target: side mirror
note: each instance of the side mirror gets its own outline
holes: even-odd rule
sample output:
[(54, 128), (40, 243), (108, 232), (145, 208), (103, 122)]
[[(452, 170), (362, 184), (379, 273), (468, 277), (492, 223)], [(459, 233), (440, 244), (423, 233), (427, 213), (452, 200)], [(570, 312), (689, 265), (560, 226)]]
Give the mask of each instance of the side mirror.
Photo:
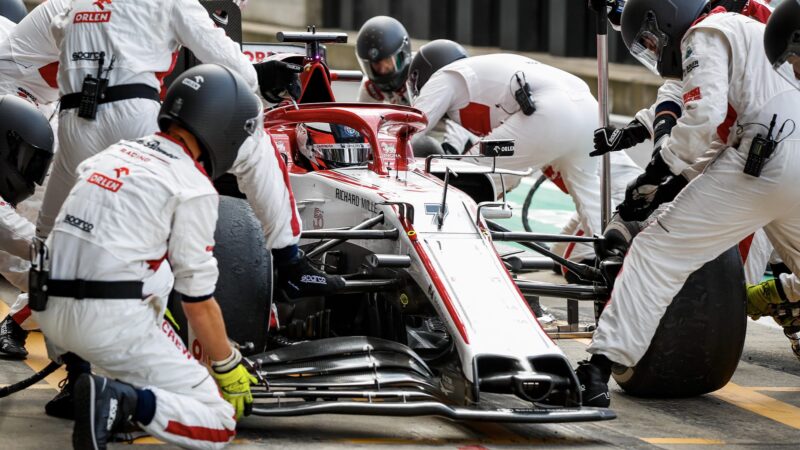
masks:
[(498, 139), (496, 140), (484, 140), (480, 141), (479, 149), (480, 155), (492, 157), (506, 157), (514, 155), (515, 147), (514, 139)]
[(509, 206), (502, 202), (482, 202), (478, 204), (476, 223), (480, 224), (480, 218), (489, 219), (507, 219), (512, 217), (513, 212)]
[(513, 214), (512, 210), (504, 208), (485, 208), (481, 210), (482, 218), (489, 219), (508, 219), (512, 218)]

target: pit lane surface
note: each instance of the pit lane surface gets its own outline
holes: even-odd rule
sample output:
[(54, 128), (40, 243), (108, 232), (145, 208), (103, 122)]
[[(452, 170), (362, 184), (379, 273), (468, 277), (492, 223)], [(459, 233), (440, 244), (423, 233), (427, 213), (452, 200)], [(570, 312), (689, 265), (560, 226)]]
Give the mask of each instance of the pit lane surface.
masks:
[[(503, 425), (484, 423), (457, 423), (433, 417), (401, 418), (346, 416), (317, 416), (275, 419), (249, 417), (240, 422), (236, 446), (240, 448), (306, 448), (321, 449), (418, 447), (423, 448), (435, 447), (460, 449), (552, 447), (690, 448), (731, 445), (744, 448), (775, 447), (797, 448), (800, 437), (800, 364), (789, 351), (788, 344), (779, 329), (750, 321), (745, 351), (733, 382), (718, 392), (698, 398), (675, 400), (654, 400), (633, 398), (625, 395), (616, 385), (612, 385), (612, 406), (619, 416), (617, 420), (597, 423), (537, 425)], [(57, 391), (57, 384), (63, 374), (57, 373), (28, 390), (0, 400), (0, 449), (33, 449), (68, 448), (70, 441), (72, 423), (44, 416), (43, 406)], [(47, 363), (40, 333), (32, 333), (27, 344), (32, 355), (25, 362), (0, 360), (0, 384), (12, 383), (30, 375)], [(586, 340), (558, 340), (573, 364), (586, 357)], [(558, 318), (567, 317), (564, 300), (544, 299), (542, 303)], [(0, 288), (0, 297), (7, 302), (14, 298), (14, 290), (4, 283)], [(151, 438), (138, 439), (135, 444), (167, 449), (172, 447), (157, 443)], [(591, 308), (588, 304), (581, 307), (581, 319), (587, 323), (591, 322)], [(0, 315), (5, 315), (7, 307), (0, 302)], [(494, 397), (497, 406), (510, 406)], [(518, 406), (525, 406), (522, 402), (511, 400)], [(122, 444), (115, 444), (111, 448), (122, 448)], [(551, 276), (539, 273), (538, 278)]]

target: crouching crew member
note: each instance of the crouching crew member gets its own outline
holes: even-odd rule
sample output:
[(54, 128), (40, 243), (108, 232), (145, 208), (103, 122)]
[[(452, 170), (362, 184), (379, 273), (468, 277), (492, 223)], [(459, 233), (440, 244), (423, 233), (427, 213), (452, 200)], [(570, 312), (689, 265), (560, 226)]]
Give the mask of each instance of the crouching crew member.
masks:
[[(235, 421), (252, 401), (250, 386), (255, 380), (242, 364), (241, 354), (228, 343), (221, 311), (213, 296), (218, 275), (217, 263), (212, 254), (219, 197), (211, 181), (231, 168), (244, 141), (259, 128), (261, 105), (245, 81), (232, 71), (219, 65), (202, 65), (185, 72), (170, 88), (158, 116), (160, 133), (133, 141), (121, 141), (79, 165), (77, 181), (67, 197), (47, 243), (51, 256), (48, 280), (31, 284), (31, 307), (48, 341), (51, 357), (73, 352), (109, 376), (81, 374), (74, 389), (75, 415), (73, 447), (104, 449), (112, 434), (131, 420), (158, 439), (188, 448), (221, 448), (234, 438)], [(174, 289), (183, 296), (183, 307), (189, 323), (212, 362), (210, 371), (194, 359), (149, 298), (142, 299), (142, 281), (152, 274), (151, 262), (167, 254), (175, 277)], [(46, 283), (49, 300), (41, 302), (41, 287)], [(41, 271), (32, 271), (32, 277), (44, 277)]]

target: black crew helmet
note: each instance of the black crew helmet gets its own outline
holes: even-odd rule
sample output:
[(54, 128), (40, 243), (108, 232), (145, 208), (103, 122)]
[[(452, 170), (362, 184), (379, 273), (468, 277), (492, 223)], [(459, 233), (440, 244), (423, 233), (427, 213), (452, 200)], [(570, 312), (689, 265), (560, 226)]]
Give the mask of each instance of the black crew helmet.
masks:
[(430, 42), (422, 46), (413, 58), (409, 71), (408, 80), (408, 89), (412, 97), (418, 95), (423, 87), (434, 73), (440, 69), (453, 62), (468, 57), (466, 50), (459, 44), (453, 41), (444, 39), (439, 39)]
[(800, 57), (800, 0), (785, 0), (777, 6), (767, 23), (764, 34), (764, 44), (766, 56), (774, 69), (780, 71), (781, 66), (786, 63), (788, 58), (792, 56)]
[[(367, 76), (382, 92), (394, 92), (402, 89), (406, 81), (411, 61), (411, 48), (409, 36), (404, 26), (396, 19), (386, 16), (375, 16), (365, 22), (359, 31), (356, 42), (356, 54), (362, 70)], [(375, 66), (384, 61), (390, 65), (384, 74)]]
[(19, 23), (27, 14), (27, 9), (22, 0), (0, 0), (0, 15), (15, 23)]
[(708, 0), (628, 0), (625, 4), (620, 23), (623, 40), (633, 56), (653, 72), (663, 77), (681, 79), (683, 74), (682, 66), (681, 43), (682, 38), (698, 17), (704, 13)]
[(174, 81), (168, 90), (158, 117), (158, 123), (161, 131), (167, 131), (170, 125), (174, 123), (191, 132), (197, 140), (203, 153), (199, 160), (212, 180), (224, 175), (232, 166), (237, 157), (239, 149), (248, 137), (254, 134), (258, 127), (262, 107), (259, 99), (249, 88), (248, 84), (237, 74), (225, 67), (213, 64), (202, 64), (186, 71)]
[(35, 190), (35, 184), (42, 185), (51, 163), (54, 153), (53, 149), (54, 143), (53, 131), (47, 119), (33, 104), (14, 95), (1, 95), (0, 100), (0, 196), (12, 205), (16, 205), (31, 196)]

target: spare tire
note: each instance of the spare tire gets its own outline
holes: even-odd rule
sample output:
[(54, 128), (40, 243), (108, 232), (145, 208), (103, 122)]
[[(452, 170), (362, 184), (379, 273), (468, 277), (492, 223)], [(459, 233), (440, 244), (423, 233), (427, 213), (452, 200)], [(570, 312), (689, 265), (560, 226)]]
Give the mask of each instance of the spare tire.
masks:
[(734, 247), (706, 264), (690, 276), (667, 310), (645, 355), (634, 368), (615, 366), (613, 372), (614, 380), (629, 394), (642, 397), (671, 398), (697, 396), (720, 389), (729, 381), (736, 369), (743, 349), (746, 332), (746, 292), (741, 258), (738, 249)]
[[(253, 348), (247, 351), (243, 350), (243, 354), (259, 353), (265, 350), (269, 322), (272, 292), (272, 268), (271, 255), (266, 249), (264, 235), (260, 224), (246, 200), (225, 196), (220, 196), (218, 220), (215, 235), (214, 255), (218, 263), (219, 277), (214, 295), (222, 311), (227, 332), (229, 338), (241, 345), (252, 342)], [(181, 329), (180, 334), (186, 343), (188, 339), (186, 321), (179, 303), (180, 295), (173, 295), (170, 301), (170, 307)]]

